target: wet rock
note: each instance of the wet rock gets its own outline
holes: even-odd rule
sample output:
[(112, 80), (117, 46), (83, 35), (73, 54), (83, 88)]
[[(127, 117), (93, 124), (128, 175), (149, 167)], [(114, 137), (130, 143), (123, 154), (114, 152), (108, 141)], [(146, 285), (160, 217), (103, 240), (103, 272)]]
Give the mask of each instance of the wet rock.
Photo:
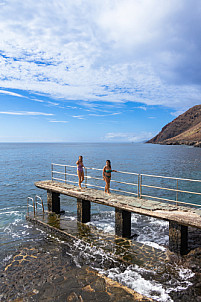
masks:
[(83, 287), (83, 290), (89, 292), (95, 292), (95, 291), (90, 285), (86, 285), (88, 286)]
[(83, 302), (82, 296), (80, 294), (79, 296), (74, 292), (73, 292), (68, 296), (66, 301), (69, 302)]
[(98, 279), (90, 286), (93, 286), (91, 287), (97, 291), (105, 291), (106, 283), (104, 279)]

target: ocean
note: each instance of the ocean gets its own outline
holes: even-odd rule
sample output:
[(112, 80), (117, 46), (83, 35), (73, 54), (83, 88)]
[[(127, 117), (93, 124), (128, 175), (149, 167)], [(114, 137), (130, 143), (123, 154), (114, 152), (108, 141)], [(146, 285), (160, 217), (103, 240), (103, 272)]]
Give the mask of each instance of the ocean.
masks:
[[(84, 246), (81, 241), (71, 243), (59, 241), (26, 221), (27, 201), (28, 196), (33, 197), (37, 194), (46, 202), (46, 192), (35, 187), (33, 182), (51, 179), (51, 163), (75, 165), (79, 155), (83, 155), (84, 166), (102, 169), (107, 159), (111, 160), (112, 168), (116, 170), (139, 173), (201, 180), (201, 149), (187, 146), (170, 146), (139, 143), (0, 143), (0, 164), (1, 168), (0, 187), (0, 268), (4, 267), (17, 249), (25, 245), (46, 245), (50, 244), (65, 245), (67, 254), (78, 267), (87, 264), (92, 268), (148, 297), (161, 301), (176, 301), (175, 293), (188, 292), (189, 288), (194, 286), (194, 272), (181, 263), (173, 263), (164, 258), (163, 262), (155, 260), (151, 263), (137, 261), (130, 263), (117, 262), (116, 256), (94, 247)], [(132, 233), (137, 233), (137, 238), (133, 239), (137, 244), (145, 245), (165, 253), (168, 247), (168, 222), (134, 214), (132, 214)], [(93, 204), (92, 211), (91, 225), (108, 235), (114, 235), (114, 208)], [(72, 198), (61, 196), (61, 207), (65, 212), (66, 219), (75, 220), (77, 211), (76, 200)], [(190, 197), (185, 199), (197, 204), (201, 203), (200, 197)], [(191, 189), (200, 191), (200, 184), (196, 182)], [(103, 261), (96, 261), (96, 254), (102, 254)]]

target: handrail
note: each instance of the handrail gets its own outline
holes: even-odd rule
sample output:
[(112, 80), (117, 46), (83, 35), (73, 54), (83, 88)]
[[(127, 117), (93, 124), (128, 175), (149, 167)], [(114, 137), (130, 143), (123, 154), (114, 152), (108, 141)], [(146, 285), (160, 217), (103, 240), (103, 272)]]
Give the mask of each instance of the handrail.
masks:
[[(35, 194), (35, 198), (36, 212), (37, 210), (37, 204), (41, 206), (43, 211), (43, 215), (44, 213), (44, 207), (43, 200), (40, 196), (36, 195)], [(41, 202), (40, 204), (37, 200), (38, 198)]]
[[(135, 195), (139, 198), (148, 197), (154, 199), (162, 200), (170, 202), (176, 203), (176, 205), (183, 204), (190, 206), (192, 205), (197, 207), (201, 207), (201, 204), (198, 204), (191, 202), (178, 201), (178, 194), (180, 193), (191, 194), (195, 196), (200, 196), (201, 192), (195, 192), (191, 190), (182, 190), (181, 187), (179, 189), (179, 182), (185, 181), (197, 183), (201, 183), (201, 180), (173, 177), (164, 176), (147, 174), (141, 173), (122, 171), (117, 171), (118, 174), (124, 174), (132, 176), (137, 176), (137, 182), (127, 182), (125, 181), (112, 179), (111, 182), (116, 184), (120, 184), (129, 186), (133, 188), (135, 186), (137, 189), (137, 193), (119, 188), (111, 188), (111, 190), (131, 195)], [(68, 168), (78, 168), (74, 165), (68, 165), (53, 163), (51, 164), (52, 168), (52, 180), (62, 181), (66, 183), (78, 183), (71, 180), (66, 176), (77, 177), (77, 174), (72, 173)], [(99, 181), (103, 181), (102, 177), (88, 175), (89, 170), (94, 171), (102, 172), (102, 169), (91, 167), (84, 167), (85, 171), (85, 186), (87, 189), (87, 186), (101, 189), (105, 187), (96, 184), (96, 182), (91, 184), (87, 182), (91, 180)], [(163, 190), (176, 193), (175, 199), (168, 199), (168, 198), (149, 195), (142, 192), (143, 187), (153, 189), (159, 190)], [(170, 187), (154, 185), (155, 184), (144, 183), (144, 177), (149, 177), (153, 179), (155, 178), (169, 180), (176, 180), (176, 187), (174, 188)], [(56, 171), (56, 167), (54, 170), (54, 166), (59, 166), (63, 168), (64, 166), (65, 172), (60, 171)], [(55, 174), (59, 175), (63, 175), (65, 179), (60, 178), (55, 176)]]
[[(27, 197), (27, 213), (29, 216), (29, 207), (33, 207), (34, 213), (34, 217), (35, 215), (35, 203), (33, 198), (31, 197)], [(33, 205), (29, 204), (29, 200), (31, 200), (33, 203)]]
[(144, 174), (140, 174), (143, 176), (152, 177), (159, 178), (170, 179), (179, 180), (186, 181), (201, 182), (201, 180), (190, 179), (184, 178), (170, 177), (164, 176), (154, 175)]
[[(43, 214), (43, 216), (45, 211), (44, 209), (44, 205), (43, 200), (40, 196), (36, 195), (35, 194), (35, 198), (29, 197), (27, 197), (27, 214), (29, 217), (29, 207), (32, 207), (33, 208), (34, 216), (34, 218), (37, 213), (37, 205), (41, 206), (42, 208)], [(29, 203), (30, 201), (34, 204), (33, 205)], [(38, 200), (38, 199), (41, 201), (40, 203)]]
[(197, 192), (194, 192), (182, 190), (169, 188), (164, 187), (160, 187), (149, 185), (140, 185), (143, 187), (155, 188), (158, 189), (171, 191), (185, 193), (200, 195), (201, 195), (201, 193)]

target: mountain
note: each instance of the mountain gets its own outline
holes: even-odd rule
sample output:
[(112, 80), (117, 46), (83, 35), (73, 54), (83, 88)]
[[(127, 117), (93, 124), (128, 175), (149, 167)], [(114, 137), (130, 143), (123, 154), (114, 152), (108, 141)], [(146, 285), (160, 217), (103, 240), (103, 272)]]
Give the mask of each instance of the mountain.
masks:
[(188, 110), (184, 113), (162, 128), (162, 130), (153, 138), (146, 142), (149, 143), (160, 144), (173, 145), (179, 145), (183, 144), (188, 145), (192, 145), (197, 147), (201, 147), (201, 105), (196, 105)]

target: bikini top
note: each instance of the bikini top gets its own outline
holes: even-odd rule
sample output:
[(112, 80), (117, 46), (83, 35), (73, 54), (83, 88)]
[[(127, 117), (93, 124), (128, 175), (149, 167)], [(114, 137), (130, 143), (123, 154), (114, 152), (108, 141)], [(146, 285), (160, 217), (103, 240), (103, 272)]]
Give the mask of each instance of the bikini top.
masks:
[(113, 171), (111, 170), (105, 170), (106, 173), (111, 173)]

